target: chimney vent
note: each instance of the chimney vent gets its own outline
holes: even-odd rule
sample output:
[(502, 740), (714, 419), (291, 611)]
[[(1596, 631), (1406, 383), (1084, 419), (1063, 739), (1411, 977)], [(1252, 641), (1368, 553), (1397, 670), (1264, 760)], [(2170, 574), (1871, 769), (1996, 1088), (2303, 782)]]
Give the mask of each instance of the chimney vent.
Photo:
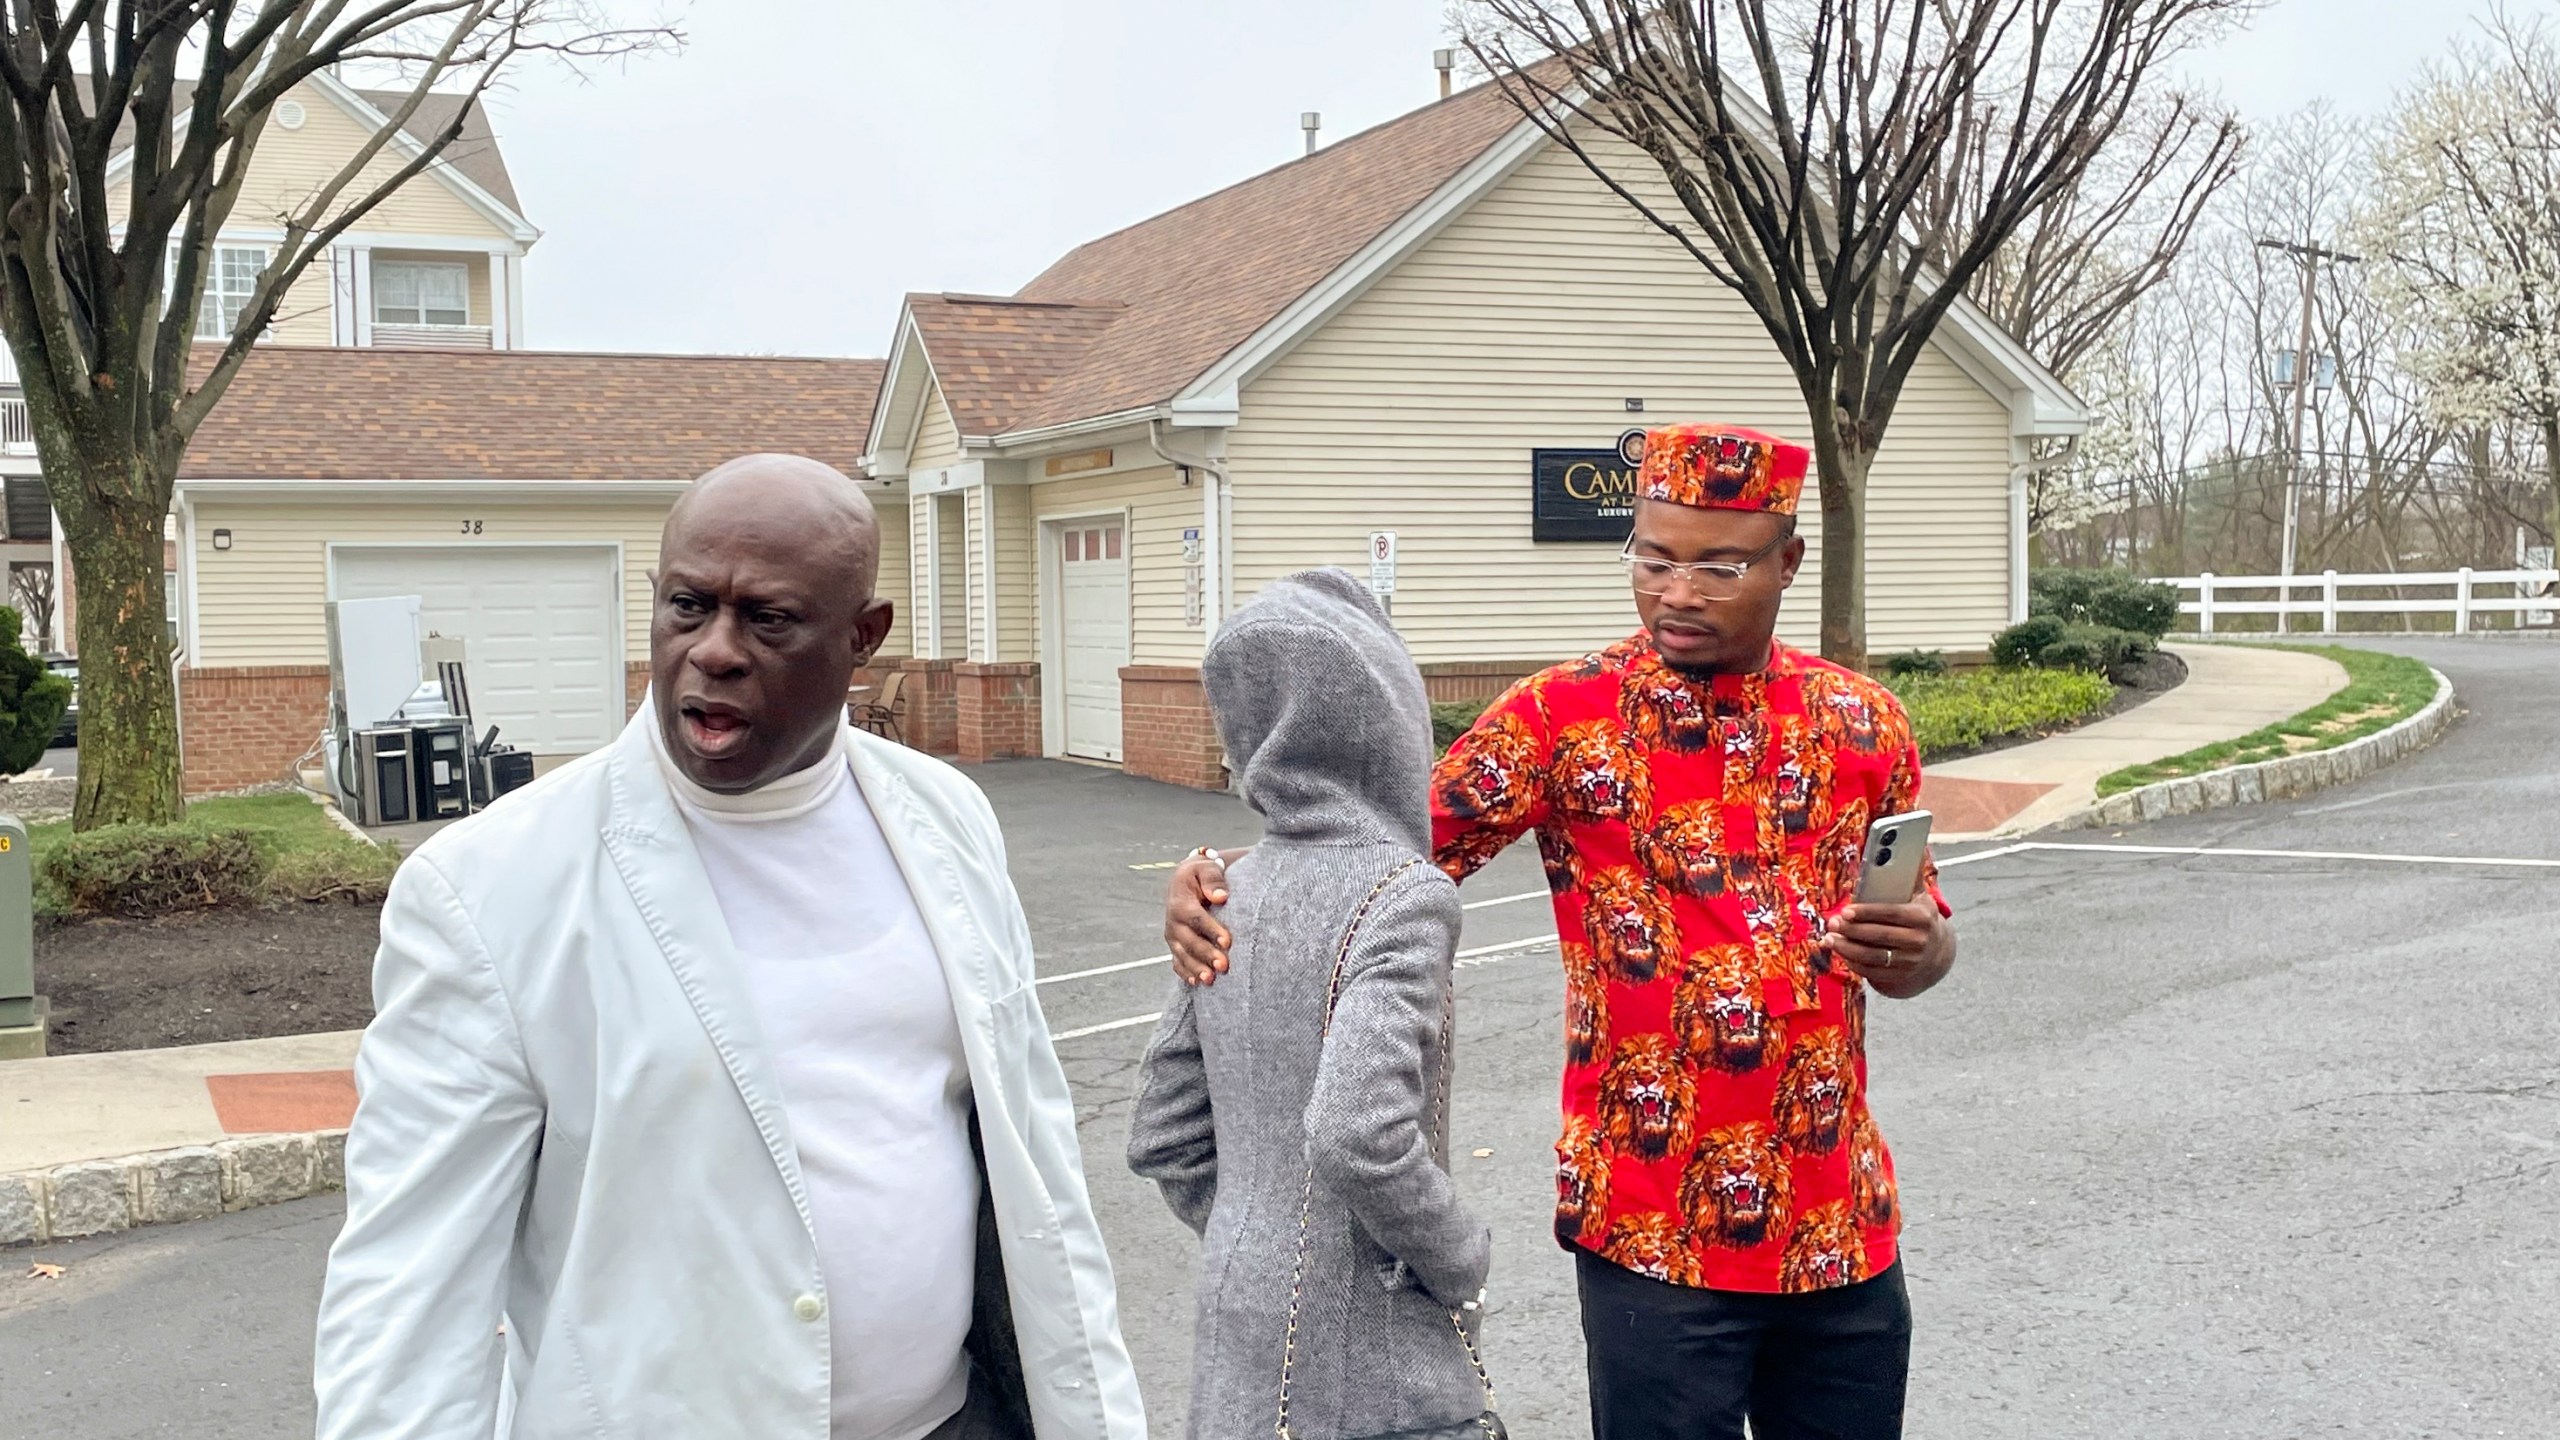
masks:
[(1305, 154), (1310, 155), (1314, 154), (1318, 147), (1318, 137), (1321, 125), (1321, 112), (1310, 111), (1301, 113), (1300, 124), (1305, 140)]
[(1455, 62), (1455, 50), (1450, 48), (1441, 48), (1433, 51), (1433, 64), (1438, 73), (1440, 98), (1445, 99), (1451, 95)]

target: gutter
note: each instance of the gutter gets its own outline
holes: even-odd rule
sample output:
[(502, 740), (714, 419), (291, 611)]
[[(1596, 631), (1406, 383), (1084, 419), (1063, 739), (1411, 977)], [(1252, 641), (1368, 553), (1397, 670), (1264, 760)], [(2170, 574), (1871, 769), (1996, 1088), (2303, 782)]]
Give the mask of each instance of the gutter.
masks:
[(1223, 521), (1231, 481), (1225, 463), (1205, 455), (1187, 456), (1167, 449), (1160, 433), (1161, 420), (1150, 418), (1146, 438), (1156, 456), (1167, 463), (1203, 473), (1209, 477), (1202, 494), (1202, 605), (1204, 646), (1215, 637), (1223, 621), (1226, 559), (1223, 553)]

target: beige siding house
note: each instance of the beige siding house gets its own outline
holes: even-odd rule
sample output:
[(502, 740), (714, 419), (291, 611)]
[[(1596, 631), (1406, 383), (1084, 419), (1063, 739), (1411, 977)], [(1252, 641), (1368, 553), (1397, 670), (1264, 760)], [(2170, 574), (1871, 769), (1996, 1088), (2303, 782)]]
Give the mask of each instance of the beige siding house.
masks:
[[(1795, 435), (1805, 428), (1794, 382), (1751, 312), (1486, 88), (1466, 92), (1074, 251), (1013, 296), (911, 295), (894, 339), (867, 463), (884, 499), (907, 502), (914, 686), (963, 755), (1048, 754), (1107, 760), (1178, 784), (1221, 784), (1221, 760), (1198, 689), (1197, 662), (1220, 617), (1278, 575), (1316, 564), (1366, 568), (1372, 531), (1398, 536), (1393, 617), (1441, 696), (1473, 695), (1626, 634), (1634, 621), (1612, 542), (1538, 540), (1533, 523), (1533, 451), (1608, 451), (1631, 425), (1717, 419)], [(1912, 379), (1870, 483), (1869, 628), (1872, 649), (1976, 652), (2024, 610), (2020, 466), (2034, 437), (2077, 433), (2086, 423), (2078, 401), (1980, 313), (1961, 305)], [(1788, 639), (1812, 644), (1820, 575), (1810, 562), (1781, 619)]]
[[(538, 756), (578, 754), (609, 742), (646, 686), (651, 571), (667, 510), (696, 475), (735, 455), (767, 449), (805, 454), (855, 470), (882, 368), (879, 361), (268, 346), (252, 355), (188, 451), (176, 503), (182, 747), (189, 790), (200, 793), (275, 780), (315, 743), (328, 719), (328, 601), (417, 594), (430, 630), (463, 641), (475, 715)], [(892, 547), (883, 583), (904, 589), (904, 546)]]

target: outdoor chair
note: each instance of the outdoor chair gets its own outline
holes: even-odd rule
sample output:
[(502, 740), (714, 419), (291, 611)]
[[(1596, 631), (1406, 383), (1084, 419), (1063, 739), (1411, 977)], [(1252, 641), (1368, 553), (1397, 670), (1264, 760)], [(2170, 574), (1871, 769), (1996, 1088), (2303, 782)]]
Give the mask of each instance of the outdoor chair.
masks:
[(852, 724), (894, 742), (903, 743), (897, 713), (906, 677), (904, 671), (891, 671), (882, 679), (872, 699), (848, 702), (848, 718)]

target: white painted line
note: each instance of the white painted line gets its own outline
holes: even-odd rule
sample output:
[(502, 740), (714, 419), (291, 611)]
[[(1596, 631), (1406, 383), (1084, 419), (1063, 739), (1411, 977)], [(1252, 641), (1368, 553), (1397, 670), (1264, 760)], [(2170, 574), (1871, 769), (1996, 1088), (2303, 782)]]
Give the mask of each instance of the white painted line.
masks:
[(2014, 843), (1994, 848), (1940, 859), (1936, 862), (1940, 869), (1944, 869), (2041, 848), (2033, 843)]
[(1161, 1019), (1162, 1011), (1052, 1033), (1051, 1038), (1055, 1043), (1153, 1023)]
[(1558, 943), (1556, 935), (1549, 934), (1458, 950), (1453, 958), (1457, 966), (1464, 967), (1486, 963), (1530, 950), (1553, 947)]
[[(1172, 958), (1168, 953), (1147, 958), (1114, 963), (1062, 974), (1037, 978), (1034, 985), (1045, 986), (1135, 970), (1158, 965), (1170, 967)], [(1534, 891), (1468, 903), (1463, 908), (1471, 910), (1549, 897), (1547, 891)]]
[[(2560, 859), (2430, 855), (2371, 852), (2345, 852), (2198, 846), (2160, 846), (2031, 842), (2014, 847), (2019, 850), (2084, 852), (2187, 857), (2270, 858), (2445, 866), (2470, 866), (2510, 868), (2560, 869)], [(1963, 859), (1989, 858), (1990, 851)]]
[(1168, 953), (1142, 959), (1120, 962), (1053, 976), (1037, 977), (1034, 985), (1043, 986), (1075, 980), (1139, 969), (1150, 966), (1171, 966), (1171, 957)]

